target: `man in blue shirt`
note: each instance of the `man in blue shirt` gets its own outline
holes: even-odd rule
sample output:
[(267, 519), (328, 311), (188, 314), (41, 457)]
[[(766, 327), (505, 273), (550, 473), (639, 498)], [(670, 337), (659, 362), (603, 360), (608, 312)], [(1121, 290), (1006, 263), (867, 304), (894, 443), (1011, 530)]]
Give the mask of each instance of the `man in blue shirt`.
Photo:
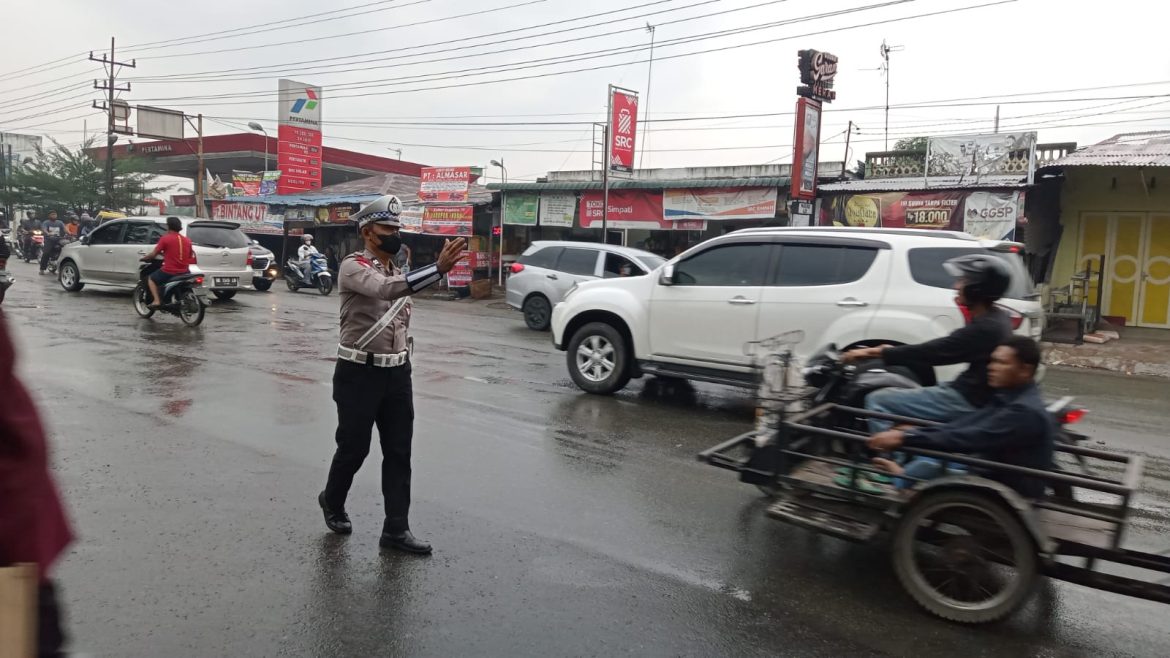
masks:
[(47, 220), (43, 223), (41, 227), (44, 237), (44, 244), (41, 258), (39, 266), (39, 273), (43, 275), (46, 271), (50, 260), (56, 256), (59, 251), (60, 242), (66, 232), (66, 228), (64, 222), (60, 221), (56, 211), (50, 211)]
[[(1027, 337), (1013, 336), (1000, 344), (993, 353), (987, 369), (987, 382), (995, 394), (986, 406), (944, 425), (923, 428), (893, 429), (876, 434), (867, 441), (868, 448), (879, 451), (892, 451), (902, 447), (918, 448), (957, 453), (973, 453), (983, 459), (1042, 470), (1051, 469), (1057, 426), (1047, 409), (1034, 378), (1040, 359), (1040, 350), (1035, 341)], [(982, 474), (1008, 485), (1027, 497), (1041, 497), (1044, 492), (1044, 482), (1034, 478), (999, 472), (991, 472)]]

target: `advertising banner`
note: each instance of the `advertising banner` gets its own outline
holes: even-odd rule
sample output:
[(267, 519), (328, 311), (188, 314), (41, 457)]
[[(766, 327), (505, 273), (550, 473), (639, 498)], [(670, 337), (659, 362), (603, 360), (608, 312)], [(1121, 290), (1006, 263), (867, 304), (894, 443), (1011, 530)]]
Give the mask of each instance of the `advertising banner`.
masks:
[[(321, 87), (281, 78), (278, 82), (278, 115), (279, 119), (277, 159), (283, 175), (276, 181), (276, 190), (280, 195), (319, 189), (322, 185), (321, 156), (323, 150), (321, 129), (322, 101)], [(317, 165), (291, 160), (295, 158), (318, 159)]]
[(424, 208), (420, 205), (415, 206), (407, 206), (402, 209), (400, 216), (400, 220), (402, 224), (400, 231), (414, 233), (422, 233), (422, 223)]
[(329, 207), (329, 222), (336, 224), (344, 224), (349, 222), (351, 211), (351, 206), (347, 204), (343, 205), (333, 206)]
[(771, 219), (776, 216), (778, 196), (776, 188), (699, 188), (697, 189), (668, 189), (664, 191), (664, 218), (671, 221), (688, 219), (707, 220), (751, 219)]
[(818, 102), (802, 97), (797, 100), (794, 142), (794, 152), (791, 197), (809, 200), (815, 198), (821, 119), (821, 106)]
[(426, 203), (437, 202), (467, 202), (471, 178), (471, 167), (424, 167), (421, 171), (420, 181), (419, 200)]
[(920, 228), (965, 231), (979, 237), (998, 239), (1012, 239), (1015, 227), (1021, 216), (1018, 192), (956, 191), (940, 192), (896, 192), (836, 195), (822, 199), (819, 225), (826, 225), (895, 228)]
[(265, 171), (262, 175), (260, 186), (260, 195), (269, 195), (276, 194), (278, 183), (281, 176), (281, 171)]
[(422, 233), (449, 236), (469, 236), (473, 234), (472, 227), (474, 207), (467, 204), (467, 206), (424, 206), (422, 217)]
[(576, 194), (541, 194), (539, 204), (539, 222), (540, 226), (564, 227), (572, 227), (574, 223), (574, 218), (577, 207)]
[(503, 224), (533, 226), (537, 224), (539, 196), (535, 194), (515, 193), (504, 193), (504, 207)]
[(963, 230), (977, 238), (999, 240), (1014, 240), (1015, 229), (1020, 216), (1019, 192), (1001, 192), (975, 191), (969, 193), (965, 201), (963, 216)]
[(1027, 162), (1028, 183), (1032, 183), (1037, 133), (1032, 132), (973, 135), (929, 137), (926, 176), (976, 176), (990, 174), (1014, 174), (1021, 172), (1019, 159)]
[(261, 174), (243, 171), (233, 170), (232, 175), (232, 196), (257, 196), (261, 193), (260, 191), (262, 176)]
[(223, 201), (212, 201), (211, 219), (238, 223), (242, 231), (250, 233), (279, 235), (283, 233), (283, 216), (270, 214), (267, 204)]
[(636, 141), (638, 101), (637, 93), (621, 90), (610, 86), (610, 111), (608, 128), (609, 142), (609, 164), (611, 172), (624, 173), (632, 173), (634, 166), (634, 157)]
[[(606, 228), (613, 229), (671, 230), (706, 230), (706, 220), (688, 220), (670, 221), (663, 219), (663, 198), (661, 192), (645, 190), (611, 190), (609, 196), (609, 215)], [(582, 228), (601, 228), (602, 222), (604, 195), (603, 191), (586, 191), (581, 193), (579, 204), (580, 224)]]

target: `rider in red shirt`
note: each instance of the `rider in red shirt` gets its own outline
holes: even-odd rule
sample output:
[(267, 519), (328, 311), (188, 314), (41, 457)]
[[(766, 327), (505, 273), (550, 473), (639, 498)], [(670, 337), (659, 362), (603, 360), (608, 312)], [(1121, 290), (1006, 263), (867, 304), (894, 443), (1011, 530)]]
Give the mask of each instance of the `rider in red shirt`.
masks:
[(167, 218), (168, 233), (161, 238), (153, 251), (141, 259), (145, 262), (151, 262), (161, 254), (163, 255), (163, 266), (151, 274), (148, 280), (149, 289), (153, 297), (151, 308), (159, 308), (162, 304), (160, 289), (177, 275), (188, 274), (190, 265), (197, 263), (191, 240), (181, 234), (182, 224), (180, 218), (172, 216)]

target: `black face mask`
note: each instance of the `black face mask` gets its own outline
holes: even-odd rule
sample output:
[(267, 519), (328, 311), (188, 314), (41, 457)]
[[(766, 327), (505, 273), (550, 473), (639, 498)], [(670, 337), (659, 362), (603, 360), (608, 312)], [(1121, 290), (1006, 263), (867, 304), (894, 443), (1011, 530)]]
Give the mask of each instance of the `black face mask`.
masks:
[(402, 245), (401, 237), (397, 234), (390, 235), (379, 235), (379, 248), (385, 253), (393, 255), (398, 253)]

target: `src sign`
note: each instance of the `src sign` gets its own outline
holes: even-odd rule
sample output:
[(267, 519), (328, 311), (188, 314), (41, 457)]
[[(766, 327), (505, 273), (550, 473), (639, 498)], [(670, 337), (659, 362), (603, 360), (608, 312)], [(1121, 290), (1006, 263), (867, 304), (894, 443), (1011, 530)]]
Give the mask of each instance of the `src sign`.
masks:
[(833, 89), (834, 82), (838, 66), (838, 58), (830, 53), (807, 49), (798, 51), (798, 66), (800, 73), (802, 86), (798, 87), (797, 92), (800, 96), (824, 102), (830, 102), (836, 99), (836, 93)]

